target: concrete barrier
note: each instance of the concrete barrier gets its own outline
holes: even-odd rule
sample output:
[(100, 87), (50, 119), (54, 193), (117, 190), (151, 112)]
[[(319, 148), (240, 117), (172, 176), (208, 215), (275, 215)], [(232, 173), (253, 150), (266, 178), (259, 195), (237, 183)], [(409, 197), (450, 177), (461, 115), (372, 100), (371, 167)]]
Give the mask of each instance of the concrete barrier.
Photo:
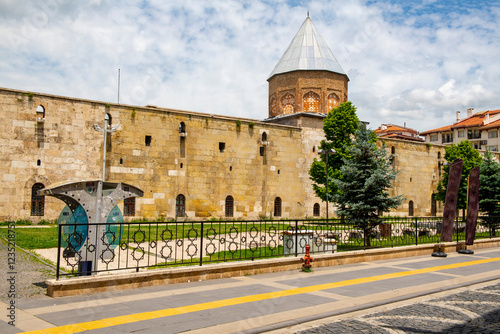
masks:
[[(277, 258), (210, 264), (199, 266), (178, 267), (166, 269), (145, 270), (140, 272), (89, 276), (46, 281), (47, 287), (47, 296), (57, 297), (95, 293), (160, 285), (242, 276), (293, 270), (300, 270), (301, 266), (300, 257), (283, 257)], [(338, 265), (419, 256), (431, 256), (435, 247), (434, 243), (425, 245), (396, 247), (345, 252), (330, 254), (311, 254), (314, 258), (313, 268)], [(467, 246), (471, 250), (496, 247), (500, 247), (500, 238), (476, 240), (474, 246)], [(463, 242), (449, 242), (440, 244), (445, 253), (455, 252), (463, 248)]]

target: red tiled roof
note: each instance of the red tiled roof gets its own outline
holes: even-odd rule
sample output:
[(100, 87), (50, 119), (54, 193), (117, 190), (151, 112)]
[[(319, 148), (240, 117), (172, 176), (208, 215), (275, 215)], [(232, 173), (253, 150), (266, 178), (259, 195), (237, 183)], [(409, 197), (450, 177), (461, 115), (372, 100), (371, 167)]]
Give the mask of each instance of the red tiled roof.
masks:
[(443, 127), (430, 130), (422, 132), (420, 132), (420, 135), (425, 135), (438, 132), (442, 132), (451, 131), (451, 129), (452, 125), (448, 125)]
[[(375, 130), (375, 133), (378, 134), (386, 133), (401, 132), (407, 132), (415, 134), (418, 134), (418, 131), (415, 130), (410, 128), (405, 127), (392, 124), (382, 124), (380, 127)], [(387, 127), (385, 128), (387, 129), (382, 129), (383, 126)]]
[(489, 111), (484, 111), (476, 113), (473, 115), (452, 125), (452, 129), (461, 128), (480, 126), (483, 124), (486, 114), (488, 114), (491, 116), (500, 113), (500, 110), (495, 110), (491, 111), (487, 110)]
[[(489, 110), (478, 112), (469, 117), (466, 118), (455, 123), (454, 124), (426, 131), (420, 133), (420, 135), (425, 135), (433, 133), (452, 131), (454, 129), (472, 127), (477, 127), (482, 125), (487, 114), (491, 116), (496, 115), (500, 113), (500, 109), (496, 110)], [(493, 127), (492, 124), (496, 124), (500, 127), (500, 123), (496, 121), (491, 123), (483, 128), (488, 128)]]
[(481, 127), (480, 126), (480, 130), (493, 128), (500, 127), (500, 119), (498, 120), (497, 120)]
[(420, 142), (424, 142), (424, 139), (423, 139), (419, 137), (415, 137), (404, 135), (399, 134), (395, 133), (387, 133), (389, 134), (385, 134), (379, 135), (380, 138), (384, 138), (399, 139), (416, 141)]

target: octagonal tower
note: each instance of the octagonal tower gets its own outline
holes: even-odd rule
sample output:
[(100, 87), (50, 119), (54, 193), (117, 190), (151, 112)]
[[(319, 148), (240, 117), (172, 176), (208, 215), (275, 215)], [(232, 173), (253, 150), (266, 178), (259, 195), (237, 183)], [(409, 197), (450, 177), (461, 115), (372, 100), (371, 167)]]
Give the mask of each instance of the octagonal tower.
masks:
[(269, 86), (269, 117), (306, 112), (326, 114), (332, 109), (348, 99), (348, 77), (308, 16), (268, 78)]

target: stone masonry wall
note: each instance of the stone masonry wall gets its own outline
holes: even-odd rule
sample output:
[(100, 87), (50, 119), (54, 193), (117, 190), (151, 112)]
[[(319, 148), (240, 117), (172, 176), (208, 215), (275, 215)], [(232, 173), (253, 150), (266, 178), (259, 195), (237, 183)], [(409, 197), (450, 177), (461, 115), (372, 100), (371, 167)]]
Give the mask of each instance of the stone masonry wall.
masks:
[[(186, 198), (186, 212), (189, 219), (225, 218), (225, 198), (230, 195), (234, 198), (234, 218), (256, 219), (273, 214), (276, 196), (282, 199), (282, 218), (302, 218), (313, 215), (313, 204), (320, 203), (320, 216), (325, 217), (325, 204), (314, 195), (308, 173), (312, 160), (318, 156), (317, 147), (323, 137), (321, 119), (305, 118), (301, 121), (302, 127), (168, 109), (122, 105), (0, 88), (1, 144), (0, 170), (2, 175), (0, 199), (0, 221), (11, 219), (26, 218), (34, 221), (57, 218), (64, 205), (60, 200), (46, 196), (44, 216), (30, 216), (32, 184), (43, 183), (46, 187), (58, 182), (79, 179), (101, 179), (103, 134), (94, 130), (93, 125), (98, 124), (102, 127), (106, 112), (111, 116), (113, 126), (120, 124), (118, 130), (107, 137), (106, 180), (130, 183), (142, 189), (146, 195), (136, 200), (136, 217), (154, 218), (175, 218), (175, 197), (182, 193)], [(408, 201), (414, 201), (414, 215), (430, 215), (431, 197), (439, 179), (438, 152), (444, 157), (444, 146), (385, 139), (387, 147), (395, 150), (395, 165), (400, 171), (392, 194), (403, 194), (406, 198), (404, 204), (392, 214), (403, 215), (408, 214)], [(45, 110), (44, 120), (37, 120), (37, 106), (43, 106)], [(181, 136), (178, 128), (184, 122), (186, 135)], [(333, 216), (333, 205), (330, 210)]]

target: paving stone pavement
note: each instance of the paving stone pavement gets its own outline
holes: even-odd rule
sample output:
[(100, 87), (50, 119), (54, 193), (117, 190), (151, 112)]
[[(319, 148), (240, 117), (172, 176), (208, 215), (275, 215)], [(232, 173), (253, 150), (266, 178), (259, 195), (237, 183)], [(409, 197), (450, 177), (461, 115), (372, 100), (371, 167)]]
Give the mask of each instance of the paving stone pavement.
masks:
[[(33, 297), (45, 294), (46, 290), (45, 280), (51, 278), (55, 278), (55, 269), (45, 264), (38, 260), (33, 256), (17, 248), (16, 247), (15, 256), (15, 269), (17, 273), (16, 288), (16, 299)], [(4, 302), (8, 302), (9, 283), (7, 280), (8, 276), (7, 263), (8, 258), (7, 253), (7, 243), (5, 239), (0, 238), (0, 301)]]
[(300, 334), (363, 333), (391, 334), (400, 333), (455, 333), (459, 334), (474, 333), (496, 334), (500, 333), (500, 283), (469, 291), (465, 291), (404, 306), (400, 306), (393, 309), (344, 320), (340, 320), (313, 328), (296, 332)]

